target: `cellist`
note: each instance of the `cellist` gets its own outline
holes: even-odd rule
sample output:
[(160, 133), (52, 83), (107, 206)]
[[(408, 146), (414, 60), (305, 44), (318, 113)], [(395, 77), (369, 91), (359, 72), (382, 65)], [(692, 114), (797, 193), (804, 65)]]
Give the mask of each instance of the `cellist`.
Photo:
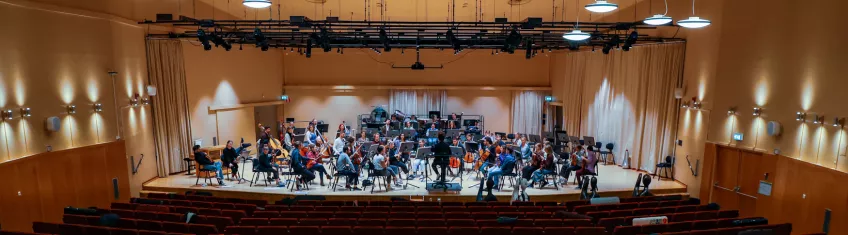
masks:
[(582, 146), (578, 146), (574, 148), (573, 147), (570, 159), (570, 164), (563, 165), (560, 175), (563, 179), (562, 184), (566, 185), (572, 171), (576, 171), (582, 169), (582, 164), (578, 164), (584, 159), (583, 157), (585, 153)]

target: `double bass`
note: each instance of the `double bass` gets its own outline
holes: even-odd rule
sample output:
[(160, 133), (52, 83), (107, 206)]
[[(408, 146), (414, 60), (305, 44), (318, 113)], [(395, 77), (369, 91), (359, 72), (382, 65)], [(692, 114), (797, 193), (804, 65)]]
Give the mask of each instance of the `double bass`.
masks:
[[(290, 159), (289, 153), (286, 149), (282, 147), (280, 140), (275, 138), (271, 136), (269, 136), (269, 141), (268, 145), (269, 147), (272, 151), (271, 152), (272, 156), (278, 156), (277, 160), (280, 161), (285, 161)], [(264, 126), (260, 123), (258, 124), (260, 129), (264, 130)]]

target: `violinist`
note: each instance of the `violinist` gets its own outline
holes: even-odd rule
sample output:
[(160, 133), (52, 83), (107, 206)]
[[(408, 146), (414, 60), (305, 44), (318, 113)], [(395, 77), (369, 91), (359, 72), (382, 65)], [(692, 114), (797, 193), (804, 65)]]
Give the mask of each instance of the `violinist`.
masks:
[[(541, 168), (541, 164), (544, 160), (543, 156), (544, 154), (542, 151), (542, 143), (537, 143), (534, 150), (533, 150), (527, 155), (531, 156), (530, 164), (522, 169), (522, 178), (530, 180), (534, 172)], [(527, 149), (530, 149), (528, 145)]]
[(378, 133), (374, 133), (373, 138), (373, 144), (380, 145), (382, 144), (381, 137), (380, 139), (380, 134)]
[(320, 175), (319, 180), (320, 178), (320, 185), (324, 187), (324, 177), (326, 176), (327, 179), (330, 180), (332, 179), (331, 175), (327, 173), (325, 168), (321, 162), (321, 158), (318, 146), (313, 144), (309, 144), (309, 149), (307, 153), (307, 158), (308, 160), (307, 167), (309, 171), (313, 172), (317, 171)]
[(356, 141), (362, 143), (367, 142), (367, 135), (365, 131), (361, 131), (360, 135), (358, 136)]
[(573, 148), (570, 160), (572, 162), (563, 166), (560, 175), (563, 179), (562, 183), (567, 185), (568, 179), (573, 171), (577, 171), (582, 169), (582, 164), (579, 164), (583, 161), (584, 157), (583, 157), (585, 153), (582, 146), (578, 146)]
[(533, 174), (533, 178), (532, 185), (537, 182), (541, 183), (540, 189), (541, 188), (545, 187), (548, 183), (544, 178), (545, 175), (549, 174), (554, 171), (556, 166), (554, 160), (554, 155), (552, 149), (553, 148), (549, 145), (544, 147), (544, 151), (542, 155), (544, 160), (541, 162), (539, 170), (535, 171)]
[[(499, 185), (500, 177), (503, 173), (513, 172), (513, 168), (515, 167), (515, 159), (512, 153), (512, 148), (507, 147), (503, 148), (502, 152), (497, 158), (497, 165), (492, 169), (488, 173), (488, 178), (494, 181), (494, 185), (496, 189), (499, 189)], [(496, 158), (493, 155), (491, 158), (492, 159)]]
[(596, 154), (593, 150), (593, 146), (588, 146), (587, 148), (586, 155), (583, 159), (585, 166), (581, 169), (576, 172), (575, 177), (577, 177), (578, 183), (578, 190), (582, 184), (582, 179), (580, 178), (584, 175), (596, 175), (596, 171), (595, 166), (598, 161)]
[[(412, 168), (413, 172), (413, 178), (416, 177), (421, 176), (421, 181), (424, 181), (424, 174), (421, 172), (426, 170), (426, 156), (422, 156), (421, 158), (417, 158), (413, 160)], [(418, 140), (418, 151), (425, 148), (425, 143), (423, 139)]]
[[(390, 178), (394, 177), (395, 173), (391, 167), (389, 167), (388, 163), (389, 161), (386, 156), (386, 151), (385, 146), (381, 145), (377, 147), (377, 154), (373, 157), (372, 162), (375, 175), (380, 176), (387, 176), (389, 181), (395, 181)], [(390, 190), (390, 186), (387, 184), (387, 190)]]
[[(345, 146), (339, 155), (337, 162), (338, 174), (347, 177), (346, 182), (345, 189), (357, 191), (361, 189), (356, 187), (358, 179), (358, 175), (357, 169), (351, 159), (350, 156), (352, 152), (351, 148), (349, 146)], [(353, 185), (353, 187), (350, 186)]]
[(346, 136), (345, 132), (339, 132), (338, 137), (334, 140), (333, 147), (333, 151), (337, 156), (341, 154), (343, 151), (343, 147), (345, 146), (345, 142)]
[(448, 127), (445, 129), (457, 129), (455, 121), (448, 121)]
[(395, 143), (395, 141), (388, 141), (386, 148), (386, 153), (385, 157), (388, 158), (389, 162), (388, 166), (393, 175), (394, 180), (396, 186), (400, 186), (403, 184), (400, 178), (400, 170), (404, 170), (405, 173), (408, 173), (408, 169), (405, 164), (400, 161), (400, 156), (398, 152), (398, 148)]

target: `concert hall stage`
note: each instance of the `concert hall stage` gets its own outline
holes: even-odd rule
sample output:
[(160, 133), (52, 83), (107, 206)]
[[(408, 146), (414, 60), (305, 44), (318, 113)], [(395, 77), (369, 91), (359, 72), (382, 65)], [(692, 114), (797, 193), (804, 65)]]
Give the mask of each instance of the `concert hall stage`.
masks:
[[(317, 183), (310, 185), (308, 190), (293, 192), (288, 188), (257, 186), (250, 187), (248, 182), (238, 184), (234, 181), (225, 181), (228, 187), (206, 186), (195, 186), (195, 175), (180, 174), (152, 180), (143, 185), (143, 190), (147, 192), (172, 192), (183, 193), (187, 191), (208, 191), (213, 193), (217, 196), (267, 200), (274, 201), (297, 195), (317, 195), (324, 196), (329, 200), (388, 200), (392, 197), (410, 198), (415, 199), (451, 201), (475, 201), (479, 187), (468, 188), (480, 182), (473, 174), (464, 174), (463, 188), (460, 193), (428, 192), (424, 189), (425, 183), (418, 180), (410, 180), (409, 184), (420, 188), (409, 187), (405, 189), (394, 187), (392, 191), (386, 192), (378, 187), (372, 195), (370, 185), (366, 190), (358, 191), (347, 191), (342, 188), (344, 179), (340, 179), (340, 189), (334, 192), (327, 186), (322, 187)], [(628, 169), (624, 169), (618, 166), (600, 164), (599, 169), (598, 184), (600, 196), (609, 196), (630, 197), (639, 171)], [(579, 191), (571, 179), (566, 188), (560, 187), (558, 191), (549, 185), (544, 189), (528, 189), (527, 192), (533, 201), (554, 201), (575, 200), (579, 198)], [(660, 180), (654, 179), (650, 186), (652, 194), (675, 194), (686, 193), (686, 186), (676, 181), (666, 179)], [(510, 200), (512, 193), (512, 189), (507, 181), (503, 190), (494, 192), (501, 202)], [(245, 172), (245, 178), (252, 178), (252, 174), (249, 170)], [(325, 179), (325, 183), (329, 186), (329, 181)], [(460, 182), (458, 177), (453, 182)]]

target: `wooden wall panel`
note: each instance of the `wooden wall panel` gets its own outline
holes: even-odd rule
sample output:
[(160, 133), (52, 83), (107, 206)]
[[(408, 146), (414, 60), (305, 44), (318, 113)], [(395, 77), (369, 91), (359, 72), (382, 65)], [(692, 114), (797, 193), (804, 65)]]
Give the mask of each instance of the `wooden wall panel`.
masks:
[(717, 182), (719, 186), (731, 189), (735, 188), (737, 185), (738, 175), (739, 157), (739, 151), (736, 149), (724, 147), (719, 147), (717, 156), (716, 161), (715, 180), (712, 182)]
[(61, 222), (63, 212), (62, 208), (69, 206), (80, 207), (94, 206), (108, 209), (109, 204), (114, 201), (111, 179), (118, 177), (120, 196), (119, 200), (129, 200), (129, 169), (125, 154), (124, 141), (113, 142), (53, 152), (43, 153), (18, 159), (0, 164), (0, 179), (4, 179), (4, 186), (0, 188), (0, 221), (4, 230), (19, 231), (31, 231), (31, 224), (35, 221)]
[(712, 182), (715, 169), (715, 161), (717, 154), (717, 145), (713, 143), (706, 143), (704, 152), (703, 161), (703, 165), (702, 169), (700, 173), (701, 174), (700, 193), (699, 198), (703, 201), (709, 201), (713, 186)]

